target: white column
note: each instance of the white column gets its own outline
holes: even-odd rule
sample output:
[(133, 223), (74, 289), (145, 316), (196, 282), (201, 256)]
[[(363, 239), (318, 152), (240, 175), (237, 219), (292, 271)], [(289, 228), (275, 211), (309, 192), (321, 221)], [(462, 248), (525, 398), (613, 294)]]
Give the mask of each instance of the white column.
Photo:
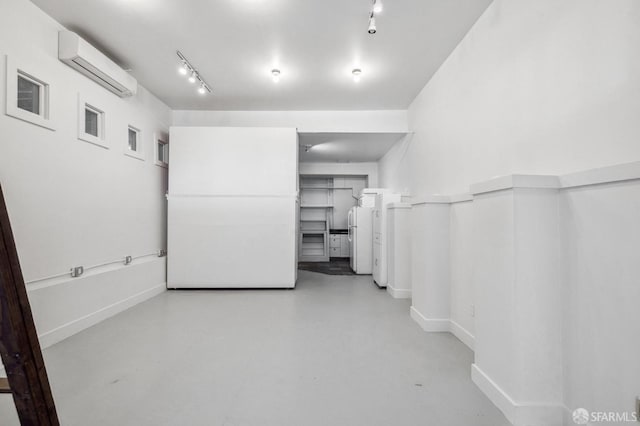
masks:
[(472, 367), (472, 379), (504, 413), (514, 425), (549, 426), (562, 424), (562, 321), (559, 258), (560, 243), (559, 220), (559, 182), (557, 177), (512, 175), (471, 186), (471, 191), (474, 195), (475, 225), (473, 241), (475, 263), (473, 277), (476, 294), (475, 311), (476, 328), (475, 361)]
[(411, 252), (411, 268), (412, 296), (411, 317), (426, 331), (450, 331), (449, 243), (449, 198), (444, 196), (431, 196), (412, 203), (411, 218), (412, 239)]

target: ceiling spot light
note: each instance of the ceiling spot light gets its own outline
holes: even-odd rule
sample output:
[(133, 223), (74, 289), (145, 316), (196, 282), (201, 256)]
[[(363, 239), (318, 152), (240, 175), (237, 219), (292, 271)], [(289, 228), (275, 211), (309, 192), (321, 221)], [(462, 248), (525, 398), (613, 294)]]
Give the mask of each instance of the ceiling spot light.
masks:
[(196, 74), (194, 70), (189, 77), (188, 79), (189, 83), (195, 83), (197, 80)]
[(359, 82), (361, 77), (362, 71), (361, 69), (357, 68), (352, 70), (352, 74), (354, 82)]
[(377, 31), (374, 13), (372, 12), (370, 16), (369, 24), (368, 29), (368, 33), (371, 34), (375, 34)]
[(377, 14), (381, 13), (383, 9), (382, 0), (373, 0), (373, 12)]
[(202, 83), (198, 89), (198, 93), (202, 95), (206, 94), (207, 91), (204, 85)]
[(273, 69), (271, 70), (272, 78), (274, 83), (278, 83), (280, 80), (281, 71), (278, 69)]
[(185, 62), (182, 62), (178, 69), (179, 74), (183, 75), (187, 75), (188, 71), (188, 67)]

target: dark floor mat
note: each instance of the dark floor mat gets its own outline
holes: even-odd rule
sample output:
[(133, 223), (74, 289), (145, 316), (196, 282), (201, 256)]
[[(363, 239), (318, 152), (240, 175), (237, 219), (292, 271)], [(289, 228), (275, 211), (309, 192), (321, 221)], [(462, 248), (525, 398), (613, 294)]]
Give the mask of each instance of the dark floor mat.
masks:
[(329, 275), (356, 275), (350, 268), (350, 263), (348, 258), (331, 258), (330, 262), (298, 262), (298, 269), (308, 271), (321, 273)]

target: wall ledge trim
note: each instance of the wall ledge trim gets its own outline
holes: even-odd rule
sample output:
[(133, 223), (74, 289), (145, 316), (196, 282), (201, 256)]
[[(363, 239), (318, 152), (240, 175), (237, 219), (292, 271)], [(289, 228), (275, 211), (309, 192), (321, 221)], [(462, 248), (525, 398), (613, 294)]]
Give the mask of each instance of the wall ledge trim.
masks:
[(541, 175), (521, 175), (515, 174), (513, 175), (500, 176), (486, 181), (473, 184), (470, 187), (471, 194), (476, 195), (492, 192), (504, 190), (521, 188), (532, 189), (561, 189), (559, 176)]
[(471, 368), (471, 374), (472, 380), (482, 391), (503, 413), (514, 426), (562, 426), (564, 417), (566, 412), (566, 407), (561, 404), (555, 404), (547, 402), (531, 402), (519, 403), (515, 401), (479, 367), (474, 363)]
[(412, 208), (412, 204), (411, 203), (399, 202), (397, 203), (392, 203), (388, 204), (387, 208), (390, 209), (410, 209)]
[(428, 195), (413, 197), (411, 204), (414, 206), (422, 204), (450, 204), (450, 197), (445, 195), (433, 194), (435, 195)]
[(640, 161), (639, 161), (598, 168), (567, 174), (560, 177), (560, 181), (563, 189), (601, 184), (621, 182), (640, 179)]

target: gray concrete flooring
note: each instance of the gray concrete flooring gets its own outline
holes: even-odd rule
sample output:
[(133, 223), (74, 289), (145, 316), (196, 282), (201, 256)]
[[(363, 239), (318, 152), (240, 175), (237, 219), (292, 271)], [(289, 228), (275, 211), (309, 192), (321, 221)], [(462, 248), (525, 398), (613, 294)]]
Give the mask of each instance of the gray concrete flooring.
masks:
[[(409, 317), (410, 301), (393, 299), (373, 284), (370, 276), (333, 276), (299, 270), (299, 281), (296, 290), (169, 291), (46, 349), (44, 353), (62, 426), (187, 426), (283, 426), (372, 425), (497, 426), (510, 424), (469, 379), (473, 353), (449, 333), (425, 333)], [(0, 425), (17, 424), (10, 397), (0, 398)]]

